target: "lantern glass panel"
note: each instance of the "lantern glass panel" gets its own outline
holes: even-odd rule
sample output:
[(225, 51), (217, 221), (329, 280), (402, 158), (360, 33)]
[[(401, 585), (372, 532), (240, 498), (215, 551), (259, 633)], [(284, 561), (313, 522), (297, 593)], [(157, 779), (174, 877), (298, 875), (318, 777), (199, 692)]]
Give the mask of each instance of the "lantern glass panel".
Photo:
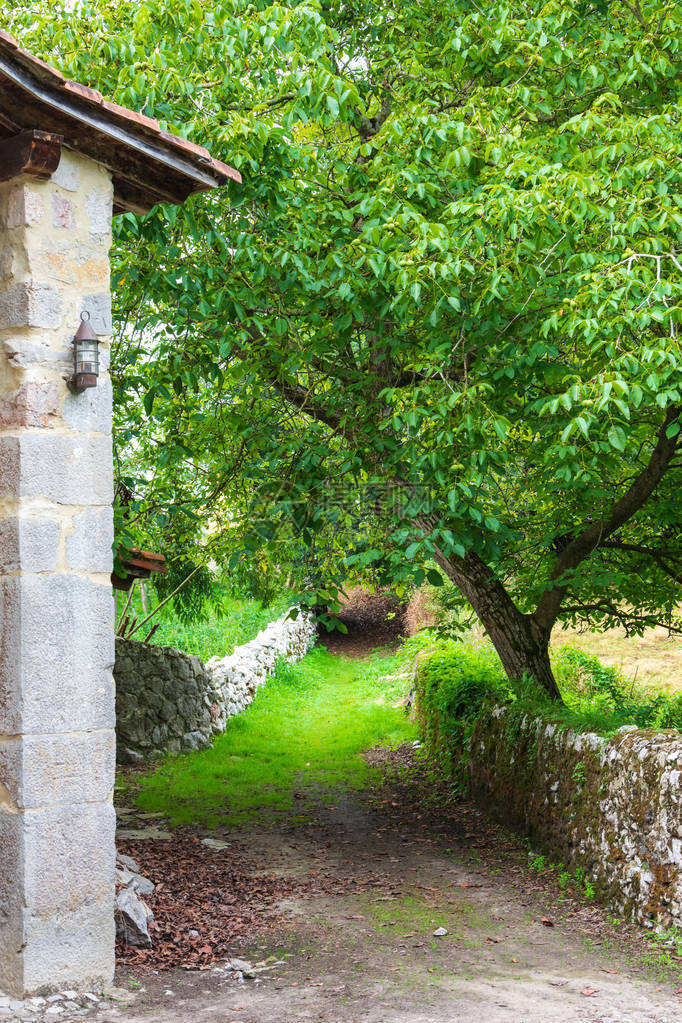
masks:
[(77, 342), (76, 351), (76, 360), (75, 371), (77, 375), (82, 374), (87, 374), (98, 375), (98, 340), (83, 339)]

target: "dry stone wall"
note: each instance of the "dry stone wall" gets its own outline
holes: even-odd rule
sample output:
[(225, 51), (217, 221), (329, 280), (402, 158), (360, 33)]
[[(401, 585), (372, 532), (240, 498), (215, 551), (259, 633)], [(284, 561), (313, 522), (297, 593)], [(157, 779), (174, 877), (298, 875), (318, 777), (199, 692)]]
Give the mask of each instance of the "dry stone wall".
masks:
[(271, 623), (250, 642), (239, 647), (228, 657), (212, 659), (207, 663), (169, 647), (154, 646), (130, 640), (117, 639), (115, 664), (117, 749), (120, 762), (134, 763), (156, 758), (166, 751), (175, 752), (201, 749), (209, 746), (214, 735), (224, 731), (227, 719), (246, 709), (268, 677), (273, 673), (280, 658), (292, 663), (301, 659), (315, 640), (316, 629), (311, 614), (301, 613), (295, 619), (285, 616)]
[(534, 846), (571, 868), (584, 867), (592, 880), (598, 895), (620, 913), (648, 926), (682, 926), (682, 805), (680, 799), (680, 779), (682, 775), (682, 735), (675, 730), (657, 731), (625, 727), (609, 740), (594, 734), (579, 734), (531, 716), (515, 719), (511, 707), (497, 707), (487, 719), (478, 721), (470, 745), (469, 772), (471, 794), (507, 823), (528, 833)]

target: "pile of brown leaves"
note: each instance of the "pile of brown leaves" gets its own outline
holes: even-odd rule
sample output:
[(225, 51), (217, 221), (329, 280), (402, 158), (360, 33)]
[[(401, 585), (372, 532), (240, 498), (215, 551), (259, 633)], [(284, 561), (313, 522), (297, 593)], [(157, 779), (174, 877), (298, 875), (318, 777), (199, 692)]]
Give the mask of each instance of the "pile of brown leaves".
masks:
[(139, 864), (142, 872), (156, 884), (154, 894), (144, 897), (155, 917), (149, 928), (154, 947), (148, 950), (119, 945), (117, 951), (120, 962), (163, 969), (180, 966), (193, 969), (206, 968), (218, 960), (229, 957), (231, 944), (256, 930), (277, 922), (278, 914), (271, 908), (273, 903), (291, 893), (295, 886), (284, 878), (257, 875), (258, 864), (231, 850), (217, 850), (206, 847), (197, 836), (179, 836), (170, 841), (123, 842), (118, 850), (132, 856)]
[(277, 903), (291, 895), (311, 896), (365, 890), (381, 884), (384, 879), (377, 876), (341, 877), (323, 870), (311, 871), (305, 877), (292, 879), (260, 873), (262, 864), (240, 852), (235, 845), (219, 850), (206, 847), (196, 835), (179, 833), (171, 840), (128, 841), (119, 844), (119, 851), (133, 856), (142, 872), (156, 884), (156, 890), (144, 899), (154, 913), (154, 921), (149, 927), (153, 949), (140, 949), (118, 943), (117, 951), (118, 962), (156, 970), (181, 967), (202, 970), (237, 953), (239, 946), (252, 939), (255, 933), (283, 922)]

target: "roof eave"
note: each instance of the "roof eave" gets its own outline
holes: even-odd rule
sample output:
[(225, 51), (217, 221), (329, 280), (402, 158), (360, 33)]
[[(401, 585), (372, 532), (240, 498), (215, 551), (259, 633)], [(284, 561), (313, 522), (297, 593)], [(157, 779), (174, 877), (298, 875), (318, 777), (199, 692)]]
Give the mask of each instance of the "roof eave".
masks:
[[(0, 87), (3, 79), (26, 97), (25, 110), (32, 104), (50, 114), (50, 131), (54, 121), (60, 128), (66, 121), (75, 127), (76, 133), (85, 131), (80, 140), (69, 138), (68, 130), (64, 132), (65, 144), (82, 152), (108, 167), (114, 181), (116, 211), (146, 212), (159, 202), (181, 203), (191, 194), (215, 188), (230, 180), (241, 181), (241, 176), (236, 170), (212, 158), (199, 147), (161, 131), (152, 119), (106, 102), (96, 90), (64, 80), (60, 73), (18, 49), (11, 58), (0, 52)], [(35, 62), (46, 80), (41, 81), (22, 66), (19, 57)], [(20, 131), (28, 127), (43, 128), (41, 124), (25, 124), (17, 120), (15, 126)], [(123, 123), (134, 118), (139, 130)], [(5, 123), (9, 119), (5, 110)]]

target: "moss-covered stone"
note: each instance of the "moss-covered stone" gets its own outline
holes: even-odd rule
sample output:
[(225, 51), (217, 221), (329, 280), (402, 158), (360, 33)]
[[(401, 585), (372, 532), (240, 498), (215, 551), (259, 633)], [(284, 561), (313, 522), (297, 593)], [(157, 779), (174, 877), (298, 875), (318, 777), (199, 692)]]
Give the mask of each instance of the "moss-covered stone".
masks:
[(620, 913), (648, 926), (682, 926), (682, 814), (680, 808), (680, 779), (682, 775), (682, 737), (678, 731), (639, 730), (625, 726), (612, 739), (560, 729), (557, 725), (529, 715), (516, 716), (513, 704), (493, 708), (490, 714), (479, 714), (468, 743), (467, 771), (471, 795), (509, 825), (526, 833), (535, 846), (573, 869), (580, 866), (589, 873), (598, 895)]

